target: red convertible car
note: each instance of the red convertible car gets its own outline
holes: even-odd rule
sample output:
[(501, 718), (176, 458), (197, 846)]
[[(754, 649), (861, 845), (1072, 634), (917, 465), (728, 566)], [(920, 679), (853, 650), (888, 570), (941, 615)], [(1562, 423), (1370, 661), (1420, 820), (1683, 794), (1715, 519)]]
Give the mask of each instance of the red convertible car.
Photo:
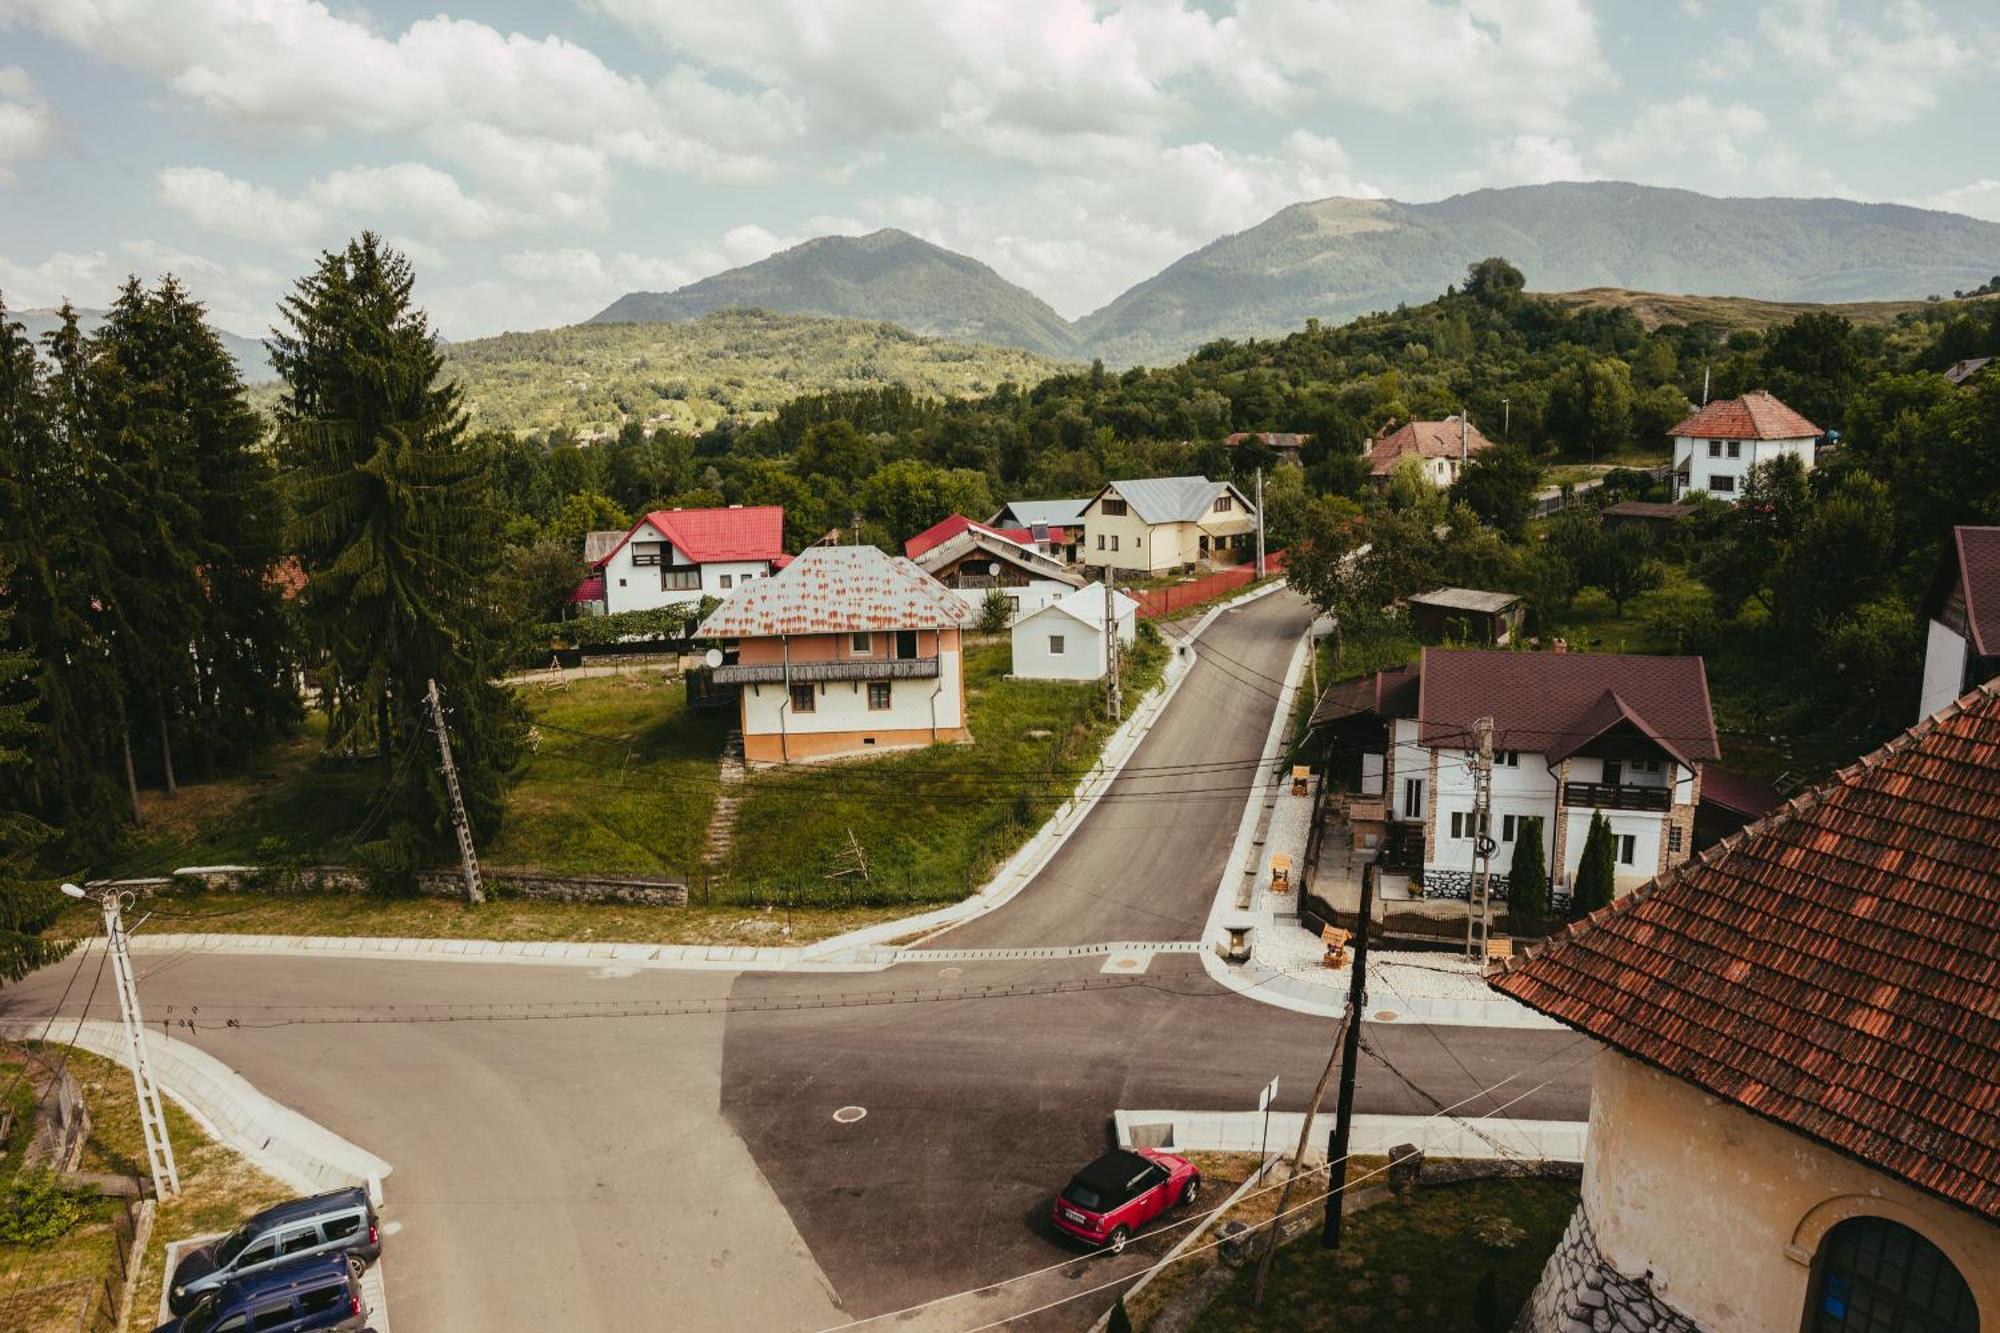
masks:
[(1202, 1179), (1194, 1165), (1182, 1157), (1148, 1148), (1110, 1151), (1078, 1172), (1053, 1202), (1052, 1219), (1057, 1228), (1078, 1239), (1121, 1253), (1129, 1240), (1148, 1222), (1177, 1205), (1194, 1203), (1198, 1198)]

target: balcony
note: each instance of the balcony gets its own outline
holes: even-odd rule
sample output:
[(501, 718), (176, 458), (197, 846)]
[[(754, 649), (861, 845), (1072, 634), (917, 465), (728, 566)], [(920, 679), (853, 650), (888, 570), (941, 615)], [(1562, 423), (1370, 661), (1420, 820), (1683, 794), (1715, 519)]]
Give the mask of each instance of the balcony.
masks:
[(1666, 812), (1671, 808), (1672, 790), (1669, 786), (1648, 786), (1579, 782), (1569, 782), (1563, 786), (1563, 801), (1566, 806), (1654, 812)]
[(736, 664), (718, 667), (713, 670), (714, 684), (723, 685), (783, 684), (787, 679), (795, 683), (925, 678), (936, 678), (940, 673), (939, 658), (868, 659), (795, 662), (788, 667), (782, 663)]

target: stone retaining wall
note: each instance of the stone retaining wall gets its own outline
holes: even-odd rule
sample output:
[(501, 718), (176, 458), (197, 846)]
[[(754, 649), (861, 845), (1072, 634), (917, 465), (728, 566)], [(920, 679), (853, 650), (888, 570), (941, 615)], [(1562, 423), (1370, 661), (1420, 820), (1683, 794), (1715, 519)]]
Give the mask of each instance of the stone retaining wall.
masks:
[(1704, 1333), (1702, 1326), (1679, 1313), (1653, 1293), (1645, 1280), (1626, 1278), (1603, 1260), (1584, 1208), (1579, 1205), (1531, 1297), (1513, 1326), (1513, 1333)]

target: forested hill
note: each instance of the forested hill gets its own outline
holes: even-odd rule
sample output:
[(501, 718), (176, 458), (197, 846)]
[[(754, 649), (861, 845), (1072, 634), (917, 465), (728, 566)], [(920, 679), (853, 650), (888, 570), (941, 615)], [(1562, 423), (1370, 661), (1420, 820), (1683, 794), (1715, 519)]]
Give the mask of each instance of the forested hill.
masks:
[[(215, 328), (217, 337), (236, 363), (246, 385), (275, 380), (276, 373), (269, 361), (263, 341)], [(59, 311), (52, 309), (30, 309), (10, 312), (10, 318), (21, 325), (27, 337), (38, 345), (43, 335), (56, 329), (60, 321)], [(106, 311), (79, 308), (77, 312), (79, 327), (86, 335), (95, 331), (105, 323)]]
[(1005, 280), (983, 263), (891, 228), (858, 237), (831, 236), (814, 239), (758, 262), (721, 273), (668, 293), (630, 293), (590, 319), (589, 323), (679, 322), (726, 307), (886, 320), (923, 335), (1021, 348), (1053, 357), (1074, 354), (1074, 340), (1067, 322), (1037, 296)]
[(1977, 286), (2000, 270), (2000, 225), (1949, 213), (1832, 199), (1716, 198), (1686, 191), (1600, 181), (1477, 191), (1433, 203), (1411, 205), (1385, 200), (1332, 199), (1294, 205), (1251, 229), (1216, 241), (1138, 285), (1075, 326), (1083, 347), (1112, 364), (1155, 363), (1181, 356), (1212, 339), (1282, 334), (1314, 318), (1332, 321), (1431, 297), (1482, 256), (1504, 254), (1546, 290), (1611, 287), (1670, 293), (1707, 292), (1789, 303), (1907, 299)]

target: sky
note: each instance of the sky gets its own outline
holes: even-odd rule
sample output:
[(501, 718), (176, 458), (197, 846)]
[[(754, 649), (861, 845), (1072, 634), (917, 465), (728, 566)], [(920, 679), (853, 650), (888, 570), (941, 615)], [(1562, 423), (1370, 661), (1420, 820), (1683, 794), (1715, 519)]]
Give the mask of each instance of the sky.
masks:
[(1345, 194), (1422, 202), (1485, 187), (1610, 177), (1732, 195), (1828, 195), (1916, 204), (2000, 220), (2000, 7), (1991, 0), (596, 0), (474, 4), (471, 0), (0, 0), (0, 295), (10, 308), (105, 304), (122, 278), (176, 272), (224, 328), (256, 336), (273, 325), (277, 300), (322, 250), (371, 227), (409, 254), (435, 325), (453, 340), (579, 321), (627, 290), (666, 290), (818, 235), (898, 227), (978, 258), (1076, 318), (1190, 251), (1298, 201)]

